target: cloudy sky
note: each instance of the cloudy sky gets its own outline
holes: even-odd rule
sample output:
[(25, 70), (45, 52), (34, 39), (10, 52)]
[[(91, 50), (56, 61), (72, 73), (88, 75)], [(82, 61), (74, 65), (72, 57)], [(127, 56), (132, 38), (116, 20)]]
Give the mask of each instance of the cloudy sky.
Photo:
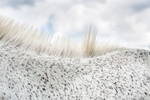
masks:
[(1, 0), (0, 5), (0, 15), (2, 15), (16, 20), (16, 22), (24, 22), (35, 26), (36, 27), (41, 29), (42, 31), (49, 32), (53, 34), (62, 34), (68, 37), (69, 37), (75, 41), (79, 42), (87, 25), (92, 25), (98, 28), (98, 35), (100, 39), (120, 45), (131, 47), (142, 48), (148, 48), (150, 44), (150, 0)]

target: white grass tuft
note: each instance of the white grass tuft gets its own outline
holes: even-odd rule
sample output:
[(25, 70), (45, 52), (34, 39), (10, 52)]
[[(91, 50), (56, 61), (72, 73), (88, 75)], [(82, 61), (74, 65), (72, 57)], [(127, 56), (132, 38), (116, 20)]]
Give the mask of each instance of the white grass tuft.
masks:
[(87, 30), (87, 34), (84, 34), (81, 46), (80, 46), (76, 43), (73, 42), (69, 39), (61, 36), (57, 36), (55, 39), (50, 35), (45, 35), (37, 29), (35, 29), (31, 26), (27, 26), (29, 25), (15, 23), (14, 21), (4, 17), (0, 16), (0, 41), (5, 42), (9, 42), (7, 43), (12, 44), (15, 46), (19, 46), (24, 48), (27, 49), (42, 53), (46, 53), (52, 55), (58, 56), (73, 57), (89, 57), (98, 56), (117, 50), (121, 50), (126, 48), (122, 47), (121, 47), (100, 42), (97, 37), (97, 32), (96, 28), (89, 27), (89, 30)]
[(117, 50), (122, 50), (126, 48), (124, 47), (119, 47), (119, 46), (104, 42), (100, 41), (97, 36), (97, 34), (98, 30), (95, 28), (91, 26), (90, 26), (88, 30), (87, 28), (87, 33), (86, 31), (83, 37), (82, 46), (82, 52), (83, 56), (88, 57), (90, 57), (102, 55), (107, 53), (110, 52)]

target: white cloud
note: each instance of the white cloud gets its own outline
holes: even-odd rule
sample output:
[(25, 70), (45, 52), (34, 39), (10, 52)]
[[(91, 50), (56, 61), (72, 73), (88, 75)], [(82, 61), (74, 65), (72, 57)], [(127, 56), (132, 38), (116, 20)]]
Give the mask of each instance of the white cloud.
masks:
[[(56, 34), (63, 34), (69, 36), (73, 38), (74, 36), (77, 40), (77, 37), (81, 36), (81, 34), (84, 30), (85, 26), (91, 24), (97, 27), (99, 31), (99, 36), (105, 39), (110, 39), (115, 42), (121, 44), (125, 44), (131, 47), (141, 47), (150, 45), (150, 36), (149, 38), (150, 30), (149, 28), (150, 24), (150, 19), (149, 21), (150, 16), (149, 11), (150, 13), (150, 1), (148, 0), (40, 0), (36, 1), (34, 0), (34, 5), (27, 5), (27, 3), (26, 2), (24, 6), (23, 3), (18, 3), (19, 9), (13, 9), (12, 6), (8, 6), (0, 8), (0, 14), (5, 15), (13, 18), (20, 22), (24, 22), (30, 23), (37, 27), (48, 30), (48, 25), (53, 29)], [(4, 1), (6, 0), (1, 0)], [(32, 1), (31, 4), (33, 3)]]

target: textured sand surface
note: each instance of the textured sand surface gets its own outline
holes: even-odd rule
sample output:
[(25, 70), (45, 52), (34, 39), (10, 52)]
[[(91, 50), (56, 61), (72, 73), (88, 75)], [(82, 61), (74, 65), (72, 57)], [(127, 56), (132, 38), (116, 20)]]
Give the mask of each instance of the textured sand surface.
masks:
[(112, 52), (102, 56), (91, 58), (66, 58), (51, 56), (44, 54), (40, 54), (19, 48), (11, 46), (4, 43), (0, 43), (0, 100), (150, 100), (150, 52), (143, 50), (120, 50)]

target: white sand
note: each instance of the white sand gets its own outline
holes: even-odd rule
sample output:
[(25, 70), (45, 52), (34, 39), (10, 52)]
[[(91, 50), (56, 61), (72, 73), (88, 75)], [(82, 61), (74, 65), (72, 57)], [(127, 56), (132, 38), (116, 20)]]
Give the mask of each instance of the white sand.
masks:
[(19, 48), (16, 48), (11, 45), (3, 44), (5, 43), (0, 42), (0, 100), (150, 100), (150, 52), (143, 50), (121, 50), (115, 51), (99, 57), (91, 58), (67, 58), (61, 57), (49, 56), (45, 54), (40, 54)]

